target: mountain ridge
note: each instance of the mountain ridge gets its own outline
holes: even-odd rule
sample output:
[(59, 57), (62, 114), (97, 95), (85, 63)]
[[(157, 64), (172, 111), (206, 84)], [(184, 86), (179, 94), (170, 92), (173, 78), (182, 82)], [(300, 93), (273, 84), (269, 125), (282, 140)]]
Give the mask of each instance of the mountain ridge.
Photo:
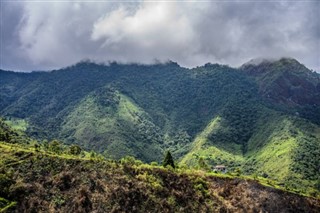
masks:
[[(316, 85), (320, 85), (319, 74), (313, 73), (295, 60), (291, 59), (281, 59), (266, 66), (262, 64), (237, 69), (224, 65), (210, 64), (190, 69), (184, 68), (173, 62), (151, 65), (127, 64), (110, 63), (108, 66), (84, 62), (65, 68), (46, 73), (23, 74), (0, 71), (0, 98), (1, 102), (0, 115), (13, 119), (24, 120), (28, 123), (27, 134), (38, 140), (57, 138), (69, 144), (76, 143), (88, 149), (94, 149), (107, 156), (117, 159), (129, 154), (146, 162), (159, 161), (164, 150), (171, 150), (175, 158), (191, 166), (198, 166), (199, 159), (204, 159), (208, 165), (225, 164), (231, 169), (241, 168), (245, 173), (251, 174), (255, 172), (273, 177), (279, 181), (285, 181), (289, 178), (302, 175), (307, 181), (306, 183), (298, 182), (312, 188), (316, 184), (317, 174), (320, 160), (307, 162), (304, 152), (314, 146), (315, 151), (313, 157), (320, 150), (319, 133), (313, 130), (314, 126), (318, 128), (320, 121), (320, 106), (318, 102), (320, 95)], [(283, 161), (287, 172), (279, 172), (282, 168), (267, 160), (270, 156), (275, 161)], [(215, 118), (220, 118), (219, 125), (206, 129)], [(257, 70), (263, 70), (258, 74), (251, 74)], [(283, 140), (282, 146), (276, 143)], [(311, 174), (305, 171), (310, 167)], [(304, 169), (303, 163), (309, 166)], [(240, 157), (233, 157), (240, 153)]]

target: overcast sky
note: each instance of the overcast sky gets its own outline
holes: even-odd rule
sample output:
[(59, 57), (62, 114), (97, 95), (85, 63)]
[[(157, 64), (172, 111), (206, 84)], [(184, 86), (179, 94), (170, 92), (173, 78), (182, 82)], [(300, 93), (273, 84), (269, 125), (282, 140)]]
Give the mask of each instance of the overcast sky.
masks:
[(170, 60), (178, 62), (182, 66), (191, 67), (202, 65), (208, 62), (228, 64), (232, 66), (239, 66), (253, 58), (266, 58), (293, 57), (310, 68), (320, 71), (320, 1), (296, 1), (232, 1), (228, 0), (220, 1), (181, 2), (167, 1), (140, 2), (96, 1), (47, 1), (1, 1), (1, 41), (0, 68), (10, 70), (48, 70), (67, 66), (84, 59), (90, 59), (99, 62), (113, 61), (128, 62), (151, 63), (156, 60), (165, 61)]

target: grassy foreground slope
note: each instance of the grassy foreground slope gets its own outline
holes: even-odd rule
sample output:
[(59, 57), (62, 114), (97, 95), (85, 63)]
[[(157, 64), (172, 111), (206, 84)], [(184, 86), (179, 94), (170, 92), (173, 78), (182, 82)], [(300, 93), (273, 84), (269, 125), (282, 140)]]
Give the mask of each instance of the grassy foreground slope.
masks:
[(145, 165), (129, 158), (124, 159), (120, 162), (111, 161), (94, 158), (89, 159), (72, 156), (51, 154), (16, 145), (8, 144), (1, 142), (0, 147), (1, 158), (0, 165), (0, 212), (88, 212), (92, 211), (105, 212), (255, 212), (259, 211), (274, 212), (320, 212), (320, 200), (310, 198), (261, 185), (257, 181), (244, 179), (219, 176), (193, 170), (172, 170), (156, 166)]

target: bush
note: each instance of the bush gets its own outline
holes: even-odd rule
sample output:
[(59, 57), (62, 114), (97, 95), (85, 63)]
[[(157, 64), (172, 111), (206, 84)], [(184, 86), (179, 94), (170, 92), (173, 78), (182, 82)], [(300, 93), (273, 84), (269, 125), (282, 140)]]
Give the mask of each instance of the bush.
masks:
[(136, 159), (132, 156), (126, 156), (120, 160), (120, 163), (123, 165), (131, 166), (135, 165), (138, 166), (142, 164), (142, 161)]
[(52, 140), (49, 144), (49, 151), (53, 152), (57, 154), (61, 154), (62, 153), (62, 149), (61, 144), (58, 140)]
[(0, 196), (2, 197), (6, 197), (8, 194), (10, 186), (15, 182), (6, 174), (0, 174)]
[(199, 177), (195, 179), (194, 183), (194, 187), (197, 191), (201, 192), (201, 194), (205, 196), (209, 195), (208, 187), (208, 183), (204, 180), (201, 178)]
[(69, 153), (72, 155), (79, 155), (81, 153), (82, 149), (77, 145), (71, 145), (69, 148)]
[(153, 175), (152, 174), (148, 174), (147, 172), (142, 173), (144, 174), (140, 174), (136, 176), (138, 179), (147, 183), (149, 184), (147, 185), (150, 185), (153, 189), (160, 190), (163, 188), (162, 185), (162, 181), (158, 179)]
[(154, 161), (149, 164), (152, 166), (158, 166), (158, 162), (157, 162)]

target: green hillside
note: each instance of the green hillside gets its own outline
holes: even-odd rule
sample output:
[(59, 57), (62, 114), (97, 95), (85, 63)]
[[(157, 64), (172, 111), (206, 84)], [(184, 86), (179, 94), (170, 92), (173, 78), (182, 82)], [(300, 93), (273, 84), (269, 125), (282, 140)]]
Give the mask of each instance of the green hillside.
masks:
[(173, 62), (149, 65), (111, 63), (107, 65), (84, 62), (58, 70), (47, 72), (19, 73), (0, 71), (0, 115), (10, 122), (40, 144), (56, 139), (68, 144), (77, 144), (87, 150), (94, 150), (108, 158), (119, 159), (127, 155), (133, 156), (145, 162), (161, 161), (164, 150), (170, 150), (175, 158), (179, 160), (180, 165), (211, 170), (213, 166), (220, 164), (227, 166), (229, 172), (268, 177), (290, 188), (294, 188), (306, 193), (315, 190), (319, 190), (318, 185), (320, 178), (320, 138), (319, 128), (320, 120), (320, 75), (311, 71), (294, 59), (283, 59), (276, 61), (264, 61), (259, 64), (248, 63), (237, 69), (217, 64), (209, 64), (191, 69), (184, 68)]
[[(209, 173), (199, 170), (192, 170), (184, 168), (166, 168), (155, 164), (149, 165), (128, 156), (118, 161), (107, 159), (102, 156), (80, 150), (75, 153), (74, 145), (68, 146), (51, 141), (48, 146), (44, 144), (37, 145), (30, 143), (26, 136), (20, 143), (5, 138), (0, 140), (0, 212), (89, 212), (93, 211), (102, 212), (219, 212), (235, 212), (250, 211), (254, 212), (262, 210), (270, 212), (276, 212), (280, 209), (284, 212), (289, 212), (293, 209), (297, 212), (318, 212), (320, 208), (320, 199), (308, 197), (302, 194), (292, 193), (291, 189), (287, 189), (278, 185), (273, 181), (260, 178), (252, 178), (238, 175)], [(11, 135), (15, 137), (21, 133), (1, 120), (0, 125), (0, 135)], [(52, 149), (57, 146), (61, 149)]]
[[(88, 149), (93, 149), (103, 153), (107, 156), (117, 159), (127, 155), (133, 156), (140, 159), (144, 159), (149, 162), (158, 160), (162, 152), (161, 145), (163, 142), (161, 135), (159, 135), (155, 126), (148, 118), (145, 112), (134, 103), (126, 96), (111, 88), (102, 88), (89, 95), (75, 107), (65, 119), (65, 123), (62, 124), (60, 138), (65, 138), (68, 143), (78, 143)], [(148, 152), (143, 151), (148, 149)]]
[[(7, 85), (1, 83), (1, 93), (9, 95), (9, 99), (14, 101), (0, 111), (2, 115), (26, 120), (30, 124), (26, 132), (38, 139), (57, 138), (61, 140), (69, 139), (76, 143), (87, 146), (73, 137), (75, 131), (74, 126), (79, 126), (79, 121), (92, 125), (94, 123), (89, 121), (84, 122), (84, 118), (79, 111), (88, 103), (93, 108), (85, 112), (86, 118), (98, 117), (107, 120), (115, 115), (126, 111), (114, 109), (114, 114), (106, 115), (107, 111), (99, 100), (99, 106), (90, 104), (90, 99), (103, 99), (100, 88), (111, 88), (128, 99), (142, 111), (143, 122), (149, 132), (157, 132), (155, 137), (148, 133), (150, 138), (163, 141), (162, 147), (173, 151), (176, 157), (181, 157), (189, 151), (190, 143), (209, 121), (223, 111), (227, 111), (230, 106), (238, 105), (238, 102), (245, 102), (246, 108), (256, 99), (255, 86), (243, 73), (226, 66), (209, 64), (205, 66), (190, 70), (180, 67), (174, 63), (145, 66), (141, 65), (125, 65), (113, 64), (106, 66), (89, 63), (81, 63), (71, 67), (49, 73), (34, 74), (34, 80), (24, 87), (14, 86), (11, 93), (6, 93)], [(125, 115), (121, 115), (117, 122), (106, 125), (100, 125), (100, 132), (107, 133), (95, 140), (97, 146), (91, 143), (90, 147), (102, 152), (111, 143), (107, 142), (112, 133), (114, 137), (119, 136), (120, 141), (125, 138), (124, 134), (117, 131), (127, 131), (126, 128), (119, 128), (118, 121), (131, 128)], [(85, 130), (81, 123), (82, 130), (78, 130), (77, 134)], [(12, 75), (20, 76), (20, 73), (8, 73)], [(93, 126), (86, 126), (91, 130), (96, 128)], [(6, 76), (8, 72), (1, 72), (1, 75)], [(131, 137), (142, 137), (135, 134)], [(147, 151), (142, 150), (137, 155)], [(152, 159), (140, 158), (147, 161)], [(77, 112), (81, 115), (77, 118)], [(135, 138), (132, 142), (139, 140)]]

